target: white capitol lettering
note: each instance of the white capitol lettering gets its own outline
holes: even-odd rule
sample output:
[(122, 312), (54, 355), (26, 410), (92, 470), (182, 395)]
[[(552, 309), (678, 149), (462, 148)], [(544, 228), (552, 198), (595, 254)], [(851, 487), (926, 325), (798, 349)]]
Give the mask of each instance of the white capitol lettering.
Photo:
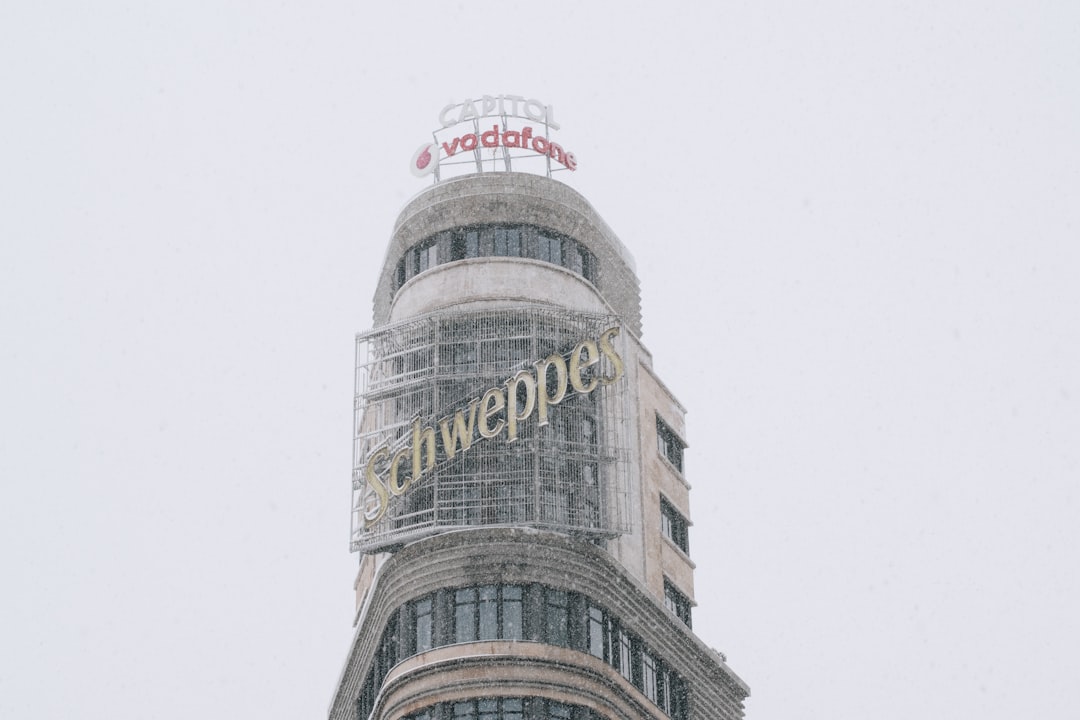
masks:
[[(525, 118), (538, 123), (544, 123), (551, 129), (557, 130), (561, 127), (554, 119), (552, 106), (544, 104), (538, 100), (515, 95), (485, 95), (478, 103), (469, 98), (461, 103), (450, 103), (439, 112), (439, 122), (445, 128), (472, 119), (494, 116), (511, 116)], [(452, 117), (453, 110), (460, 108), (456, 118)]]

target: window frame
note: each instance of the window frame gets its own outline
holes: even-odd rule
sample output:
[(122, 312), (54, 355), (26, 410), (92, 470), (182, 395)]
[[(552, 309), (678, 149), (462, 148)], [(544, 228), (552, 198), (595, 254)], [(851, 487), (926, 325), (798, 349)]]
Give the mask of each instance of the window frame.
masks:
[(664, 579), (664, 605), (681, 621), (688, 627), (692, 629), (692, 611), (693, 603), (687, 595), (674, 583), (666, 577)]
[(666, 497), (660, 495), (660, 525), (661, 535), (669, 540), (684, 554), (689, 556), (689, 522), (675, 506)]
[(663, 420), (658, 413), (656, 417), (657, 449), (659, 455), (678, 471), (681, 476), (684, 472), (684, 452), (688, 445), (671, 427), (668, 423)]

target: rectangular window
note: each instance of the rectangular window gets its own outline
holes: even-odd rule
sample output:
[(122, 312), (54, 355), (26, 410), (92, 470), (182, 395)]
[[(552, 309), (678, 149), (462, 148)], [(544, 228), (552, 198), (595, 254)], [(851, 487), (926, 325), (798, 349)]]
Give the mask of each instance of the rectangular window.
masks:
[(568, 241), (564, 247), (564, 254), (565, 266), (572, 271), (580, 275), (584, 275), (584, 262), (582, 249), (576, 242)]
[(595, 272), (594, 274), (595, 262), (591, 254), (587, 250), (583, 249), (582, 252), (582, 275), (591, 282), (595, 282)]
[(683, 469), (683, 451), (686, 445), (672, 429), (657, 416), (656, 421), (658, 451), (661, 456), (665, 458), (681, 473)]
[(688, 555), (688, 522), (666, 499), (660, 498), (661, 514), (661, 530), (663, 535), (671, 540), (679, 549)]
[(602, 660), (606, 660), (605, 655), (606, 641), (604, 635), (605, 624), (604, 623), (604, 613), (600, 608), (593, 606), (589, 606), (588, 613), (588, 631), (589, 653)]
[(572, 716), (571, 713), (572, 707), (556, 701), (549, 701), (549, 705), (548, 709), (549, 715), (552, 720), (570, 720)]
[(499, 627), (498, 618), (498, 586), (481, 586), (479, 590), (479, 628), (478, 639), (483, 640), (497, 639)]
[(564, 647), (568, 645), (568, 611), (569, 595), (567, 591), (558, 590), (547, 588), (545, 592), (545, 626), (544, 641), (550, 644)]
[(522, 605), (523, 591), (521, 586), (513, 585), (502, 586), (502, 639), (519, 640), (523, 638)]
[(502, 714), (500, 720), (523, 720), (524, 714), (524, 701), (520, 698), (505, 698), (501, 700), (502, 708)]
[(643, 680), (643, 692), (650, 701), (657, 703), (656, 663), (650, 653), (642, 651)]
[(476, 700), (469, 700), (471, 701), (457, 702), (453, 703), (453, 716), (454, 720), (476, 720)]
[(423, 272), (437, 265), (437, 253), (438, 247), (434, 240), (429, 240), (415, 248), (415, 252), (417, 273)]
[(496, 699), (482, 699), (478, 701), (478, 720), (500, 720), (499, 715), (499, 701)]
[(507, 256), (518, 257), (522, 256), (521, 230), (517, 228), (507, 229)]
[(460, 260), (468, 258), (474, 258), (479, 256), (479, 231), (475, 229), (469, 229), (463, 228), (453, 232), (451, 243), (451, 260)]
[(454, 600), (455, 610), (455, 642), (471, 642), (477, 639), (476, 617), (477, 595), (477, 588), (464, 588), (456, 591)]
[(508, 256), (507, 241), (507, 229), (500, 227), (494, 229), (493, 238), (493, 254), (496, 256)]
[(670, 673), (669, 678), (670, 697), (669, 702), (671, 717), (677, 720), (687, 720), (689, 717), (689, 694), (685, 681), (674, 673)]
[(634, 676), (634, 666), (632, 660), (632, 640), (630, 635), (620, 627), (618, 638), (619, 667), (617, 668), (622, 676), (629, 681), (633, 682)]
[(559, 265), (562, 265), (562, 244), (560, 238), (539, 234), (537, 237), (538, 249), (538, 259), (547, 262)]
[(430, 597), (414, 602), (414, 617), (415, 649), (416, 653), (424, 652), (433, 648), (433, 636), (432, 632), (433, 626), (433, 603)]
[(665, 606), (677, 615), (677, 617), (689, 627), (692, 627), (691, 616), (691, 612), (692, 604), (688, 597), (680, 591), (675, 585), (665, 578), (664, 584), (665, 594)]
[(656, 662), (656, 673), (657, 677), (656, 686), (656, 704), (666, 713), (670, 715), (670, 675), (665, 666), (662, 662)]

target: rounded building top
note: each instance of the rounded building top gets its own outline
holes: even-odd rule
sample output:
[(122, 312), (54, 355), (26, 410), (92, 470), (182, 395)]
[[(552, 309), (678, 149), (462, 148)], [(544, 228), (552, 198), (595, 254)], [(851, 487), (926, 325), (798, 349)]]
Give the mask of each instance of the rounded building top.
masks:
[[(399, 214), (384, 261), (374, 300), (374, 325), (378, 327), (389, 322), (395, 294), (403, 281), (408, 251), (423, 247), (439, 233), (470, 228), (524, 226), (571, 240), (586, 260), (585, 267), (574, 269), (595, 286), (602, 298), (621, 319), (627, 329), (637, 335), (641, 334), (640, 292), (633, 257), (615, 234), (583, 196), (565, 184), (543, 177), (524, 173), (500, 172), (465, 176), (441, 182), (413, 198)], [(419, 264), (409, 261), (409, 277), (428, 268), (426, 258)], [(445, 257), (430, 264), (448, 262), (458, 258)]]

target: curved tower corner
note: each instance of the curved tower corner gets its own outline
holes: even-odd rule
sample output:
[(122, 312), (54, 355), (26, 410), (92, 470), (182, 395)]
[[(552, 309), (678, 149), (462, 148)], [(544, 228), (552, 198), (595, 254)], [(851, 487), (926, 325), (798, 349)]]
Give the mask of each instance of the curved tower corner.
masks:
[(373, 329), (358, 336), (351, 549), (361, 553), (357, 592), (356, 633), (329, 712), (332, 720), (447, 720), (451, 718), (608, 720), (638, 718), (714, 720), (741, 717), (748, 688), (690, 629), (694, 592), (689, 543), (689, 489), (683, 466), (684, 410), (651, 369), (650, 356), (642, 345), (639, 287), (631, 255), (587, 201), (567, 185), (536, 175), (504, 172), (463, 176), (436, 184), (405, 205), (395, 225), (375, 293)]

